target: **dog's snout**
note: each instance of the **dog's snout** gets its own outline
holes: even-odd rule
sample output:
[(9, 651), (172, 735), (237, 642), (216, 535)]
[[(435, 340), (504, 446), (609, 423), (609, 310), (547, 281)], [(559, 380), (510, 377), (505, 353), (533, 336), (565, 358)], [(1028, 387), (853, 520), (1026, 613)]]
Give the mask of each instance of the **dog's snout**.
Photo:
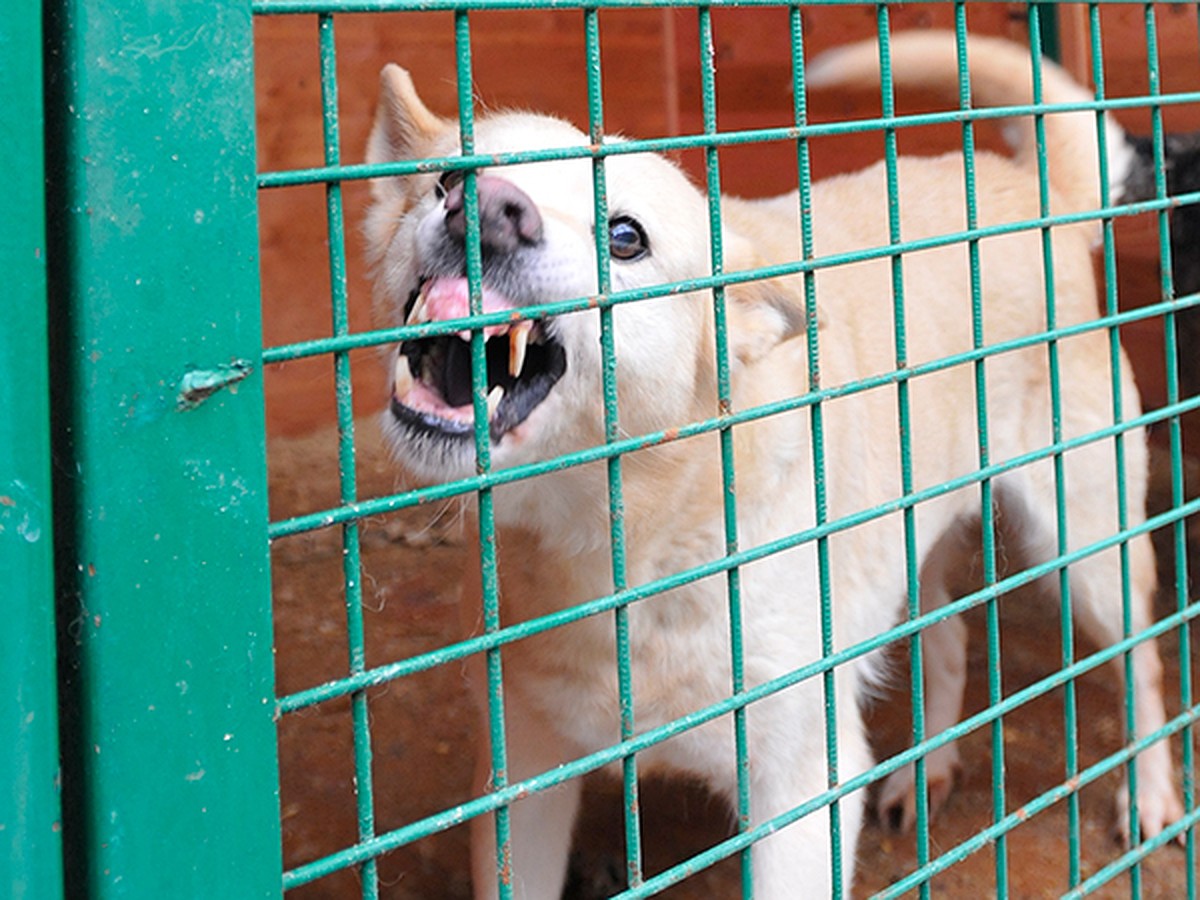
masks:
[[(481, 248), (491, 251), (509, 252), (521, 245), (534, 245), (542, 239), (542, 219), (535, 204), (529, 196), (510, 181), (496, 176), (481, 175), (476, 178), (476, 189), (478, 198)], [(446, 229), (458, 241), (464, 240), (466, 231), (463, 183), (452, 186), (444, 199)]]

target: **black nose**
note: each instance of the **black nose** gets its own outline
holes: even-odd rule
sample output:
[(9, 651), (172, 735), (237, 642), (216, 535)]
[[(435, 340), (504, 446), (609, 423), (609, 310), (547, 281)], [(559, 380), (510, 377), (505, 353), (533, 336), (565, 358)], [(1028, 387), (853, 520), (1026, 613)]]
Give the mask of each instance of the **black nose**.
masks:
[[(521, 245), (534, 245), (542, 239), (542, 219), (532, 199), (514, 184), (498, 176), (480, 175), (475, 179), (479, 208), (481, 249), (493, 252), (511, 252)], [(465, 240), (466, 220), (464, 208), (463, 184), (459, 182), (451, 187), (445, 196), (445, 223), (448, 233), (459, 241)]]

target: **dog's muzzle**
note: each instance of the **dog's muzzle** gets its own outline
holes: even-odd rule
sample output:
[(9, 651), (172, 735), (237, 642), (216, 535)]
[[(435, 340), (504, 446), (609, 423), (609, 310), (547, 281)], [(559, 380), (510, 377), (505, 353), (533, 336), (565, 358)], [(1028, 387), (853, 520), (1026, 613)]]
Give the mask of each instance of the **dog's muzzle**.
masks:
[[(472, 392), (470, 332), (406, 341), (401, 344), (395, 365), (391, 410), (397, 422), (419, 433), (450, 439), (469, 439), (474, 423)], [(554, 338), (547, 323), (524, 320), (485, 328), (487, 411), (491, 441), (498, 442), (541, 404), (566, 370), (566, 354), (560, 342)], [(468, 286), (463, 278), (437, 278), (423, 283), (410, 300), (405, 323), (418, 324), (466, 316)], [(485, 312), (515, 308), (508, 299), (484, 288)]]

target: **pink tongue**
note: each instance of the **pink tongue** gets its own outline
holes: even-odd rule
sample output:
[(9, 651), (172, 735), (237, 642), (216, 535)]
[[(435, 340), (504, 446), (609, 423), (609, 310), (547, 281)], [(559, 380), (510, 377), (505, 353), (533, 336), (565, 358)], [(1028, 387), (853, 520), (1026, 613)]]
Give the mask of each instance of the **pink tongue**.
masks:
[[(434, 321), (442, 321), (458, 318), (466, 318), (469, 314), (469, 287), (466, 278), (443, 278), (435, 278), (426, 284), (424, 290), (427, 316)], [(483, 311), (487, 313), (514, 309), (515, 305), (506, 297), (484, 286), (482, 295)], [(505, 326), (489, 326), (485, 331), (485, 338), (507, 330)]]

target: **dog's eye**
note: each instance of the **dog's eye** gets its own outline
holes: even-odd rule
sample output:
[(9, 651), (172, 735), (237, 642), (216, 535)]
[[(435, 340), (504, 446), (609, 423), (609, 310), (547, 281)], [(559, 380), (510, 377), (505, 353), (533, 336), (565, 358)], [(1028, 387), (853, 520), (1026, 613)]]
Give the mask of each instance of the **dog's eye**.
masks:
[(609, 221), (610, 255), (615, 259), (621, 261), (633, 261), (641, 258), (649, 253), (649, 244), (644, 230), (636, 220), (627, 216), (618, 216)]
[(439, 178), (435, 186), (435, 194), (438, 199), (444, 199), (450, 190), (464, 179), (465, 175), (463, 170), (451, 170), (442, 173)]

